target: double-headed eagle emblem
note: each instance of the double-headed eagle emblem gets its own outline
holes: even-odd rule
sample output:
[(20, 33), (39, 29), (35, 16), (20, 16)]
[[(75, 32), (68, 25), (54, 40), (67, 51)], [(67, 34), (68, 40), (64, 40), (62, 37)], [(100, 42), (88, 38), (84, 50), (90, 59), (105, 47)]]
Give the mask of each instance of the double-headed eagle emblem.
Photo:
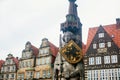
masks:
[(76, 64), (76, 63), (80, 62), (83, 56), (82, 53), (82, 49), (72, 40), (67, 43), (69, 44), (67, 44), (62, 48), (61, 48), (60, 52), (65, 59), (67, 61), (72, 64)]

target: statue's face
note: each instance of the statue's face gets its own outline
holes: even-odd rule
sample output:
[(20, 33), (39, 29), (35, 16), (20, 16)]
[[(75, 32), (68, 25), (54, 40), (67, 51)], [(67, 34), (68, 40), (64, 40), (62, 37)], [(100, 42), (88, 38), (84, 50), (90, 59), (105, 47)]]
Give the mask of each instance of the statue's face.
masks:
[(65, 32), (63, 38), (64, 42), (66, 42), (66, 43), (70, 41), (74, 36), (75, 35), (71, 32)]

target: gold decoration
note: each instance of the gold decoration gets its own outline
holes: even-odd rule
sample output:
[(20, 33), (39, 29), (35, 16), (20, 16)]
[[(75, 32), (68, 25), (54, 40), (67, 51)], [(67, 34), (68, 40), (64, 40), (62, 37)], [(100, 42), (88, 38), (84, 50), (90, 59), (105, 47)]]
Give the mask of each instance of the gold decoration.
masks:
[(60, 52), (65, 59), (67, 61), (72, 64), (74, 64), (80, 62), (83, 56), (82, 53), (82, 49), (72, 40), (68, 42), (69, 43), (64, 46), (66, 47), (61, 48)]

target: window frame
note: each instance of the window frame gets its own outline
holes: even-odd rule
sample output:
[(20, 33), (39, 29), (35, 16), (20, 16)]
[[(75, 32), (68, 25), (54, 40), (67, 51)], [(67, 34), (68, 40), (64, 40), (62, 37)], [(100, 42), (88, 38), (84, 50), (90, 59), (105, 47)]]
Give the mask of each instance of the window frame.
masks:
[(104, 37), (104, 33), (102, 32), (100, 33), (98, 33), (98, 38), (103, 38)]
[(110, 64), (111, 63), (110, 58), (110, 56), (104, 56), (104, 64)]
[(118, 62), (118, 58), (117, 55), (111, 55), (111, 63), (117, 63)]
[(99, 48), (105, 48), (105, 44), (106, 43), (103, 42), (99, 43)]

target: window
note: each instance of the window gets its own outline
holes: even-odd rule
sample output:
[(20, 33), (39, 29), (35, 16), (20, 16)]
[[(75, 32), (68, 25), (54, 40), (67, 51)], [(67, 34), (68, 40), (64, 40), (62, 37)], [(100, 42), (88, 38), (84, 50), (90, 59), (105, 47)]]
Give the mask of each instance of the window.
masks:
[(96, 49), (97, 48), (97, 44), (94, 43), (93, 45), (93, 49)]
[(39, 65), (43, 64), (42, 59), (43, 58), (38, 58), (37, 61), (37, 65)]
[(99, 38), (103, 38), (104, 37), (104, 33), (99, 33), (98, 36)]
[(47, 47), (45, 50), (44, 48), (44, 53), (47, 54), (48, 54), (49, 49)]
[(9, 59), (7, 61), (9, 65), (11, 62), (11, 60)]
[(36, 72), (36, 78), (39, 79), (40, 77), (40, 72)]
[(4, 76), (3, 74), (0, 74), (0, 80), (3, 80)]
[(18, 80), (24, 80), (24, 74), (18, 74)]
[(98, 70), (94, 70), (94, 80), (98, 80)]
[(105, 43), (99, 43), (99, 48), (105, 48)]
[(24, 58), (26, 57), (26, 53), (24, 52), (22, 55), (23, 59)]
[(45, 58), (42, 58), (42, 64), (45, 64)]
[(110, 56), (104, 56), (104, 62), (105, 64), (109, 64), (110, 62)]
[(40, 49), (39, 51), (40, 53), (38, 54), (43, 54), (44, 53), (43, 49)]
[(31, 61), (28, 61), (28, 66), (31, 67), (32, 65), (31, 66)]
[(43, 70), (43, 78), (47, 77), (46, 76), (46, 70)]
[(11, 78), (14, 78), (15, 77), (14, 74), (11, 74)]
[(50, 70), (48, 70), (47, 77), (50, 78), (51, 77)]
[(117, 63), (118, 62), (117, 59), (117, 55), (112, 55), (111, 58), (111, 62), (113, 63)]
[(7, 71), (10, 71), (10, 66), (8, 66), (7, 69)]
[(46, 57), (46, 64), (49, 64), (50, 62), (50, 57)]
[(92, 58), (89, 58), (89, 65), (94, 65), (94, 57), (90, 57)]
[(96, 64), (101, 64), (101, 57), (96, 57)]
[(110, 47), (111, 47), (111, 42), (107, 42), (107, 46)]
[(33, 51), (28, 51), (25, 53), (27, 58), (31, 58), (32, 52)]
[(6, 74), (6, 78), (8, 79), (9, 78), (9, 74)]
[(29, 79), (33, 78), (33, 72), (29, 72), (31, 71), (27, 72), (27, 79)]
[(120, 67), (118, 70), (118, 80), (120, 80)]
[(37, 65), (40, 65), (40, 59), (37, 59)]
[(87, 74), (88, 80), (92, 80), (92, 71), (89, 70)]
[(11, 69), (11, 71), (15, 71), (15, 65), (13, 65)]

